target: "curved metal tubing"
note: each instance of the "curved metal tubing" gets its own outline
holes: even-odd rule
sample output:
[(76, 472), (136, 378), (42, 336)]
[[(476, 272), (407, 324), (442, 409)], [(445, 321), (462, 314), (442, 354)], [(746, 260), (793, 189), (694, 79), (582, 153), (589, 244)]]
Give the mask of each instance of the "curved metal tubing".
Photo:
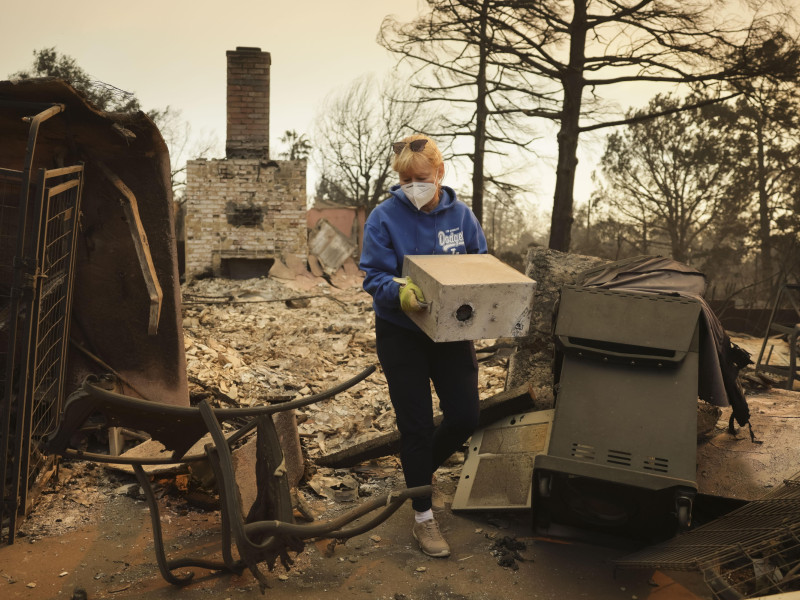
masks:
[(192, 455), (177, 459), (173, 458), (166, 458), (162, 459), (152, 458), (132, 458), (95, 453), (72, 449), (66, 449), (61, 454), (61, 456), (100, 463), (132, 465), (168, 465), (200, 461), (208, 459), (205, 453)]
[[(428, 485), (393, 492), (365, 502), (352, 510), (336, 518), (321, 523), (303, 524), (296, 524), (279, 521), (262, 521), (246, 524), (244, 529), (248, 535), (256, 534), (291, 535), (306, 539), (318, 537), (328, 537), (343, 538), (352, 537), (372, 528), (390, 516), (408, 499), (430, 495), (432, 491), (432, 486)], [(338, 530), (344, 526), (376, 509), (384, 507), (382, 513), (368, 523), (346, 530)]]
[[(285, 552), (302, 549), (302, 540), (326, 535), (342, 539), (356, 535), (374, 527), (395, 512), (406, 499), (431, 494), (431, 486), (408, 489), (370, 500), (339, 517), (322, 523), (299, 525), (292, 524), (291, 503), (279, 503), (282, 507), (275, 514), (280, 520), (244, 523), (233, 473), (230, 446), (258, 426), (258, 421), (265, 421), (271, 426), (264, 431), (259, 427), (259, 439), (264, 433), (280, 449), (270, 415), (305, 406), (332, 397), (362, 381), (377, 369), (372, 365), (350, 379), (325, 391), (293, 401), (274, 405), (235, 409), (214, 409), (205, 400), (197, 407), (181, 407), (158, 405), (158, 413), (161, 417), (174, 418), (176, 423), (207, 430), (211, 435), (214, 444), (206, 444), (204, 453), (176, 459), (137, 459), (116, 457), (61, 448), (58, 454), (103, 463), (131, 464), (144, 493), (149, 509), (157, 563), (162, 577), (172, 585), (185, 586), (192, 580), (194, 573), (190, 572), (182, 576), (175, 575), (172, 570), (184, 567), (198, 567), (215, 571), (241, 573), (246, 566), (261, 584), (262, 592), (270, 585), (258, 563), (269, 559), (271, 568), (276, 558), (292, 563)], [(182, 463), (209, 459), (217, 478), (222, 507), (222, 551), (224, 562), (191, 558), (167, 559), (163, 541), (158, 503), (143, 465)], [(53, 437), (69, 436), (82, 425), (88, 415), (105, 405), (111, 412), (116, 405), (121, 415), (148, 412), (150, 402), (114, 393), (95, 386), (87, 379), (83, 385), (86, 395), (76, 404), (68, 420), (62, 415), (63, 432), (59, 429)], [(242, 417), (257, 417), (226, 440), (219, 421)], [(346, 525), (381, 507), (380, 513), (363, 524), (344, 529)], [(237, 545), (239, 560), (232, 555), (232, 541)], [(262, 542), (253, 542), (254, 538), (263, 538)]]
[[(306, 406), (322, 400), (330, 398), (358, 383), (373, 373), (376, 369), (376, 365), (371, 365), (353, 377), (325, 391), (288, 402), (263, 406), (243, 408), (211, 408), (216, 417), (227, 419), (234, 418), (253, 417), (266, 414), (272, 414), (283, 411)], [(82, 386), (90, 393), (99, 397), (117, 402), (123, 405), (135, 406), (139, 403), (146, 401), (115, 393), (93, 385), (89, 381), (85, 381)], [(193, 414), (198, 410), (193, 407), (185, 407), (165, 405), (159, 405), (159, 409), (173, 413), (177, 416)]]

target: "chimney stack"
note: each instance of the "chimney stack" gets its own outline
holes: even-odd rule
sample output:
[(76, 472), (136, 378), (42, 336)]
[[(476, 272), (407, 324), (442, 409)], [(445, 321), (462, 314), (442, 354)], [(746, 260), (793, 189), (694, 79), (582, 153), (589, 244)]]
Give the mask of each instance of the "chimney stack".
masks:
[(269, 53), (253, 47), (237, 47), (235, 51), (227, 51), (227, 126), (226, 157), (230, 159), (243, 158), (269, 159), (269, 94), (271, 57)]

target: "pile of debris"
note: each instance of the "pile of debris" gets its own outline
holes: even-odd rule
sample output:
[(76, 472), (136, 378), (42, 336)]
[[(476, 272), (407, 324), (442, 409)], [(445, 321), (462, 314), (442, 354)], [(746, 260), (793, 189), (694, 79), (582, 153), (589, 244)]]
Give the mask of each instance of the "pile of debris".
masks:
[[(360, 288), (361, 279), (353, 277), (348, 286), (337, 288), (320, 278), (310, 290), (304, 281), (299, 290), (295, 280), (270, 277), (246, 280), (202, 279), (183, 286), (184, 336), (192, 402), (206, 398), (222, 406), (249, 406), (289, 400), (327, 389), (377, 362), (375, 351), (374, 318), (370, 296)], [(298, 412), (299, 430), (307, 456), (312, 458), (350, 447), (395, 428), (394, 412), (389, 399), (385, 379), (380, 370), (362, 383), (334, 398), (307, 407)], [(498, 357), (481, 362), (479, 381), (481, 397), (491, 396), (503, 390), (506, 376), (506, 359)], [(485, 348), (497, 345), (495, 340), (483, 340), (478, 346)]]
[[(371, 297), (361, 289), (361, 278), (353, 277), (340, 288), (319, 276), (309, 288), (306, 274), (293, 279), (288, 276), (240, 280), (212, 279), (196, 280), (183, 286), (183, 324), (191, 404), (206, 399), (217, 407), (245, 407), (291, 400), (328, 389), (377, 363)], [(379, 370), (346, 392), (296, 411), (302, 449), (313, 474), (297, 499), (301, 512), (322, 513), (349, 509), (362, 496), (380, 495), (403, 485), (399, 461), (392, 455), (345, 469), (317, 465), (316, 460), (396, 431), (394, 413), (389, 398), (385, 379)], [(19, 535), (32, 541), (40, 537), (71, 531), (92, 521), (94, 510), (116, 495), (142, 495), (126, 464), (107, 469), (79, 461), (62, 464), (58, 485), (45, 491), (24, 523)], [(484, 353), (479, 374), (481, 398), (495, 396), (504, 389), (508, 354)], [(460, 469), (458, 456), (438, 473), (441, 483), (454, 488)], [(147, 467), (167, 479), (188, 477), (167, 467)], [(91, 441), (101, 453), (108, 448), (105, 438)], [(498, 345), (494, 339), (477, 343), (483, 349)], [(149, 441), (127, 452), (139, 452)], [(186, 490), (177, 495), (189, 502)], [(202, 503), (190, 502), (199, 509)], [(349, 280), (340, 277), (336, 283)]]

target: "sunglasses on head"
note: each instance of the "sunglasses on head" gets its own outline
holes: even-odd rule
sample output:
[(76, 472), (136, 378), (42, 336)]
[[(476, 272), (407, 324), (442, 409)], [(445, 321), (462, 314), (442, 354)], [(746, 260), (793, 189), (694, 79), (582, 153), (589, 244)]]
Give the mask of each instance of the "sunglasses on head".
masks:
[(399, 155), (406, 146), (407, 145), (412, 152), (418, 152), (422, 151), (426, 144), (427, 144), (428, 140), (423, 138), (424, 139), (419, 139), (408, 142), (396, 142), (391, 145), (395, 154)]

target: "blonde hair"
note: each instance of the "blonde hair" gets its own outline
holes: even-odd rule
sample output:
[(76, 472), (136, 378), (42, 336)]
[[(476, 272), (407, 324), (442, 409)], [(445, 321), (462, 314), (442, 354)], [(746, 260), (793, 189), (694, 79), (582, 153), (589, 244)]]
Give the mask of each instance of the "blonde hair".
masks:
[[(442, 154), (438, 147), (432, 139), (425, 135), (421, 134), (414, 134), (404, 138), (400, 141), (406, 144), (400, 153), (394, 155), (392, 166), (393, 170), (399, 173), (407, 173), (425, 167), (430, 167), (438, 171), (439, 167), (444, 163)], [(424, 138), (427, 142), (422, 150), (415, 152), (409, 147), (409, 143)]]

